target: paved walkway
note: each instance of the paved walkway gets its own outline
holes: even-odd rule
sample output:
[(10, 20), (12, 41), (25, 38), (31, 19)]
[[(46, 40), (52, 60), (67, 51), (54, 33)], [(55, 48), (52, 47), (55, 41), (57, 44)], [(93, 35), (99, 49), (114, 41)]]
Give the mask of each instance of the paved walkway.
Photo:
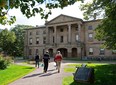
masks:
[[(27, 75), (17, 80), (10, 84), (8, 85), (62, 85), (62, 83), (63, 77), (73, 75), (72, 73), (65, 73), (63, 69), (67, 64), (76, 63), (85, 63), (85, 60), (84, 62), (82, 61), (75, 62), (77, 61), (73, 62), (75, 61), (63, 61), (61, 69), (61, 71), (62, 72), (58, 73), (54, 66), (54, 62), (50, 62), (49, 64), (49, 68), (47, 73), (43, 73), (43, 67), (40, 67), (38, 70), (38, 68), (34, 71)], [(105, 63), (116, 64), (116, 62), (95, 62), (98, 63)], [(17, 64), (22, 64), (19, 62), (17, 62)], [(35, 65), (30, 65), (33, 66)], [(51, 61), (53, 61), (52, 59)]]
[[(54, 62), (50, 62), (49, 64), (49, 68), (47, 73), (43, 73), (43, 67), (40, 67), (38, 70), (38, 68), (34, 71), (27, 75), (17, 80), (10, 84), (8, 85), (62, 85), (62, 80), (64, 76), (68, 76), (73, 74), (71, 73), (65, 73), (63, 69), (65, 65), (70, 64), (65, 62), (63, 63), (62, 64), (61, 71), (59, 74), (54, 66)], [(20, 64), (19, 62), (18, 64)], [(34, 66), (33, 64), (32, 66)]]

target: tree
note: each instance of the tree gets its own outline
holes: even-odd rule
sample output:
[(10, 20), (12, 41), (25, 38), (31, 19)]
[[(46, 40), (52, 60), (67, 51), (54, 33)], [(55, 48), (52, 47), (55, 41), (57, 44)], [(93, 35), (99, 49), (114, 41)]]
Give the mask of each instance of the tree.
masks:
[(100, 17), (98, 16), (102, 14), (102, 17), (103, 19), (101, 23), (95, 30), (96, 34), (95, 38), (99, 40), (103, 40), (104, 41), (104, 45), (103, 43), (104, 47), (105, 47), (109, 49), (116, 49), (116, 0), (93, 0), (93, 1), (92, 3), (88, 3), (84, 4), (81, 6), (81, 10), (84, 11), (84, 15), (85, 19), (90, 19), (92, 17), (97, 17), (95, 18)]
[(14, 32), (11, 32), (7, 29), (5, 29), (1, 31), (0, 34), (0, 48), (7, 54), (12, 55), (13, 54), (13, 50), (12, 45), (14, 44), (16, 37)]
[(3, 29), (0, 29), (0, 33), (2, 30)]
[[(9, 18), (7, 16), (6, 16), (9, 10), (9, 9), (13, 9), (13, 8), (17, 9), (19, 8), (22, 13), (23, 14), (28, 18), (33, 17), (31, 16), (35, 16), (36, 13), (40, 13), (42, 19), (47, 19), (50, 14), (51, 16), (51, 10), (57, 8), (63, 8), (69, 5), (73, 5), (75, 2), (80, 1), (84, 1), (82, 0), (0, 0), (0, 23), (4, 25), (6, 24), (10, 24), (10, 25), (14, 23), (16, 21), (16, 17), (15, 16), (11, 16), (9, 17), (11, 19), (7, 19)], [(45, 9), (40, 6), (43, 4), (45, 5)]]
[(11, 32), (14, 32), (16, 36), (16, 39), (13, 45), (14, 51), (13, 51), (15, 54), (15, 56), (23, 56), (24, 52), (24, 30), (28, 28), (32, 28), (32, 26), (26, 25), (17, 25), (13, 28), (11, 28)]

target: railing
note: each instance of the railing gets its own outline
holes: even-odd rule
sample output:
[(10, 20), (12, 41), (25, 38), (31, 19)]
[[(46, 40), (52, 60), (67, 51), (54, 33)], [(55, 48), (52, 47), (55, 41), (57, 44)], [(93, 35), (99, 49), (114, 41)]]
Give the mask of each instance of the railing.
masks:
[(55, 46), (56, 47), (76, 47), (74, 46), (78, 47), (82, 46), (81, 47), (85, 44), (83, 42), (79, 41), (72, 43), (56, 43), (50, 44), (52, 43), (48, 44), (45, 45), (53, 47)]

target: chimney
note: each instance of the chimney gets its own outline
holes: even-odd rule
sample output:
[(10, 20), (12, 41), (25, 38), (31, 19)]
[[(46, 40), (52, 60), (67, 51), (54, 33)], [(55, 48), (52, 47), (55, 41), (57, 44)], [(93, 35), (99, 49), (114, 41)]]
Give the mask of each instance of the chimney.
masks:
[(36, 27), (39, 27), (37, 24)]
[(46, 23), (49, 21), (45, 20), (45, 24)]

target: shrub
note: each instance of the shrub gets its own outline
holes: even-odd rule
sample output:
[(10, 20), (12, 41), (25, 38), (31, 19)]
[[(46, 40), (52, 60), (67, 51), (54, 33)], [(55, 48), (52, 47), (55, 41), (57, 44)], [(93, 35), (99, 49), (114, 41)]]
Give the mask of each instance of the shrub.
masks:
[(12, 62), (12, 58), (7, 56), (5, 57), (2, 56), (4, 55), (0, 55), (0, 69), (6, 69), (8, 65)]

